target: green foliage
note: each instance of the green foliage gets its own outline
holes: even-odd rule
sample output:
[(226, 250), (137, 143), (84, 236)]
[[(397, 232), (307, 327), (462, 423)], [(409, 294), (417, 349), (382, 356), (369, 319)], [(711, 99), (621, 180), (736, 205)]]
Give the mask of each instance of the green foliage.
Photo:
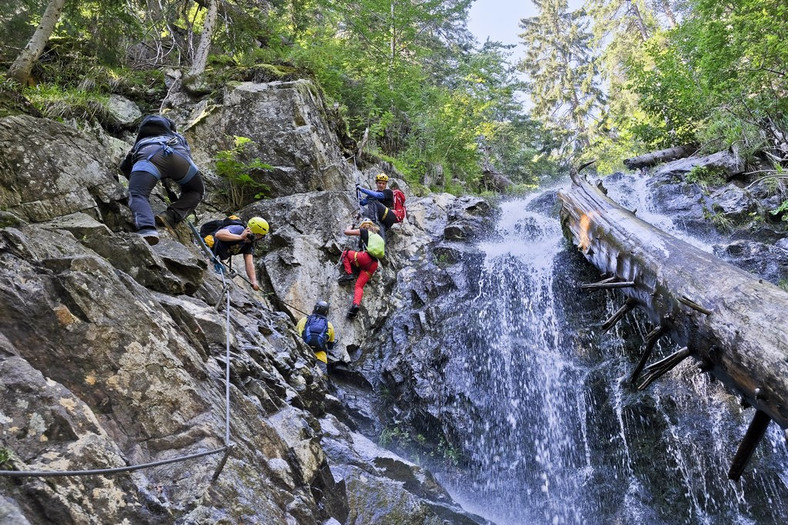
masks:
[(771, 214), (775, 216), (781, 216), (781, 221), (788, 221), (788, 200), (784, 200), (776, 209), (770, 211)]
[[(269, 81), (303, 76), (316, 79), (328, 102), (346, 120), (348, 135), (359, 140), (369, 130), (364, 152), (390, 157), (412, 185), (426, 183), (446, 192), (480, 191), (481, 165), (487, 161), (519, 183), (531, 184), (558, 171), (548, 159), (554, 140), (537, 122), (528, 119), (515, 95), (523, 86), (507, 62), (511, 47), (491, 42), (476, 50), (465, 26), (471, 0), (433, 0), (393, 3), (389, 0), (361, 0), (351, 3), (334, 0), (285, 0), (264, 5), (257, 2), (236, 2), (220, 17), (201, 87), (206, 90), (237, 80)], [(119, 93), (139, 103), (144, 112), (157, 110), (166, 92), (162, 71), (169, 67), (187, 67), (203, 26), (206, 8), (198, 2), (112, 2), (108, 0), (89, 0), (82, 2), (68, 2), (33, 75), (38, 84), (63, 87), (67, 93), (58, 101), (48, 87), (33, 95), (48, 115), (64, 118), (100, 116), (102, 104), (87, 104), (68, 93), (72, 88), (102, 95)], [(15, 41), (21, 48), (44, 9), (42, 0), (21, 0), (18, 7), (0, 10), (18, 31)]]
[(714, 209), (712, 210), (704, 210), (704, 218), (713, 224), (718, 231), (725, 232), (730, 232), (734, 230), (734, 222), (719, 209)]
[[(388, 426), (381, 431), (378, 440), (379, 445), (389, 448), (406, 450), (412, 454), (419, 456), (423, 454), (427, 457), (434, 459), (437, 458), (455, 467), (463, 461), (463, 455), (462, 450), (449, 443), (444, 436), (441, 436), (437, 444), (429, 442), (428, 437), (420, 433), (412, 433), (406, 429), (395, 423)], [(418, 461), (418, 456), (414, 459)]]
[(726, 176), (726, 172), (723, 168), (711, 166), (694, 166), (686, 177), (686, 182), (699, 184), (703, 187), (717, 187), (725, 184), (727, 180)]
[(6, 470), (11, 469), (12, 465), (12, 453), (9, 449), (5, 448), (0, 448), (0, 468)]
[[(410, 182), (427, 182), (442, 191), (461, 192), (480, 190), (482, 154), (479, 147), (480, 137), (485, 137), (485, 144), (497, 146), (490, 158), (497, 166), (508, 160), (505, 170), (516, 166), (518, 178), (533, 180), (542, 168), (531, 169), (531, 163), (520, 161), (534, 158), (542, 146), (530, 147), (526, 127), (510, 127), (506, 138), (495, 130), (522, 113), (522, 106), (513, 99), (521, 84), (507, 60), (507, 48), (498, 44), (487, 44), (477, 52), (468, 46), (469, 34), (461, 27), (470, 2), (463, 0), (402, 3), (392, 12), (390, 1), (364, 0), (356, 3), (325, 1), (320, 24), (293, 33), (297, 43), (289, 56), (297, 66), (313, 71), (330, 102), (338, 102), (352, 136), (362, 137), (368, 129), (369, 141), (364, 150), (395, 159), (394, 163)], [(509, 157), (513, 152), (521, 157), (515, 159)], [(504, 147), (508, 138), (511, 148)]]
[(94, 57), (101, 65), (121, 66), (126, 54), (125, 43), (134, 38), (144, 29), (137, 12), (130, 8), (130, 3), (113, 0), (81, 0), (77, 2), (66, 2), (60, 23), (56, 30), (57, 34), (74, 43), (74, 49), (83, 57)]
[(109, 99), (108, 95), (92, 91), (88, 91), (75, 88), (64, 88), (57, 84), (40, 84), (34, 87), (26, 89), (23, 93), (28, 99), (44, 116), (57, 120), (70, 119), (70, 118), (91, 121), (103, 116), (106, 111)]
[(584, 10), (570, 11), (566, 0), (542, 0), (535, 3), (540, 10), (537, 16), (521, 20), (520, 26), (525, 30), (520, 36), (526, 49), (525, 55), (517, 67), (529, 77), (528, 89), (533, 106), (532, 114), (546, 125), (562, 141), (558, 153), (561, 157), (566, 158), (588, 147), (590, 143), (591, 128), (599, 117), (605, 98), (599, 84), (598, 72), (591, 47), (592, 40)]
[(781, 119), (787, 109), (784, 94), (788, 88), (788, 78), (783, 71), (788, 55), (788, 45), (783, 37), (788, 29), (788, 18), (785, 3), (779, 0), (731, 0), (723, 3), (712, 0), (694, 0), (683, 23), (664, 34), (664, 39), (653, 39), (646, 46), (647, 55), (631, 62), (630, 75), (634, 88), (642, 97), (641, 105), (649, 114), (666, 123), (665, 142), (687, 142), (699, 139), (714, 149), (724, 145), (738, 144), (748, 151), (759, 147), (761, 142), (753, 131), (758, 129), (766, 138), (787, 130)]
[(258, 200), (264, 197), (270, 190), (269, 186), (257, 180), (253, 176), (255, 171), (266, 171), (274, 168), (257, 158), (250, 158), (249, 151), (256, 143), (247, 137), (234, 136), (234, 147), (217, 153), (215, 164), (217, 174), (228, 182), (228, 205), (230, 209), (238, 209), (249, 203), (250, 198)]

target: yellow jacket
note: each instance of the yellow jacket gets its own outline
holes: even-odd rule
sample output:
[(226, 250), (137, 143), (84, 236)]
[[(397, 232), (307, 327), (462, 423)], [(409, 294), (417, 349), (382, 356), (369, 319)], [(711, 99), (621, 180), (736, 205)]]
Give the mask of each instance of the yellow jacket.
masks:
[[(329, 320), (327, 323), (328, 332), (327, 337), (327, 348), (333, 348), (335, 341), (335, 332), (332, 324)], [(306, 325), (307, 317), (303, 317), (298, 322), (296, 328), (299, 335), (302, 336)], [(324, 363), (327, 363), (327, 353), (323, 350), (315, 350), (315, 354), (316, 358)]]

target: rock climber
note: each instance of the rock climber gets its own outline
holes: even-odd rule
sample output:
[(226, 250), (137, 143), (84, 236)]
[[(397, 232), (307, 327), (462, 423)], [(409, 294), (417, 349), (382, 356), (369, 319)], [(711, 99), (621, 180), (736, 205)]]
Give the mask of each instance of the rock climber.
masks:
[(245, 227), (241, 224), (232, 224), (218, 230), (214, 235), (215, 243), (213, 249), (219, 259), (226, 260), (234, 255), (243, 254), (245, 270), (251, 285), (254, 290), (260, 289), (258, 284), (253, 256), (254, 243), (264, 237), (269, 231), (269, 223), (261, 217), (251, 217)]
[[(191, 159), (191, 152), (186, 140), (181, 134), (177, 133), (175, 124), (169, 119), (161, 115), (149, 115), (144, 118), (139, 126), (135, 143), (122, 162), (119, 169), (129, 180), (129, 204), (137, 231), (151, 246), (160, 242), (156, 225), (171, 228), (193, 212), (202, 199), (205, 191), (203, 182), (198, 168)], [(171, 203), (164, 212), (154, 216), (150, 203), (150, 194), (158, 181), (165, 179), (172, 179), (181, 187), (181, 193), (178, 199)]]
[(389, 177), (384, 173), (380, 173), (375, 176), (376, 190), (372, 190), (356, 185), (357, 194), (360, 193), (365, 196), (359, 200), (359, 204), (366, 207), (367, 216), (372, 218), (378, 223), (380, 236), (385, 239), (386, 231), (397, 222), (397, 218), (391, 210), (394, 205), (394, 194), (392, 190), (387, 188)]
[(355, 318), (358, 313), (363, 295), (363, 288), (378, 268), (379, 260), (383, 255), (384, 241), (378, 233), (379, 228), (370, 218), (364, 218), (357, 229), (351, 226), (343, 232), (346, 236), (359, 236), (359, 251), (347, 250), (343, 251), (341, 259), (345, 272), (339, 279), (340, 284), (355, 280), (353, 302), (347, 314), (348, 318)]
[(332, 323), (328, 321), (329, 306), (326, 301), (320, 300), (315, 303), (311, 315), (301, 318), (297, 324), (296, 329), (303, 339), (313, 350), (317, 359), (324, 364), (328, 363), (327, 355), (327, 351), (333, 349), (335, 344), (335, 332)]

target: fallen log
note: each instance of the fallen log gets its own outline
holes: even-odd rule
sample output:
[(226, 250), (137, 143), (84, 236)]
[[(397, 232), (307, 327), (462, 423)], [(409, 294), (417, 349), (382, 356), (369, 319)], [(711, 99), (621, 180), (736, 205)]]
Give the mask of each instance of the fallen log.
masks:
[[(619, 288), (629, 304), (633, 302), (645, 311), (660, 336), (669, 336), (682, 350), (681, 358), (690, 355), (701, 362), (701, 370), (710, 372), (728, 388), (742, 397), (742, 402), (757, 409), (759, 426), (763, 426), (764, 417), (774, 421), (784, 429), (788, 427), (788, 316), (788, 293), (773, 284), (764, 281), (648, 224), (607, 197), (601, 189), (574, 173), (571, 188), (560, 193), (562, 226), (565, 234), (604, 275), (612, 276), (611, 282), (633, 282), (632, 286)], [(740, 476), (747, 453), (741, 453), (729, 475), (733, 480)], [(658, 364), (655, 373), (660, 375), (681, 360)], [(632, 380), (637, 378), (648, 356), (644, 356)], [(743, 450), (751, 452), (753, 438), (751, 434)], [(649, 354), (657, 332), (645, 346)]]
[(624, 160), (623, 163), (629, 169), (635, 169), (652, 166), (656, 164), (670, 161), (690, 156), (697, 150), (697, 146), (691, 145), (684, 145), (653, 152)]

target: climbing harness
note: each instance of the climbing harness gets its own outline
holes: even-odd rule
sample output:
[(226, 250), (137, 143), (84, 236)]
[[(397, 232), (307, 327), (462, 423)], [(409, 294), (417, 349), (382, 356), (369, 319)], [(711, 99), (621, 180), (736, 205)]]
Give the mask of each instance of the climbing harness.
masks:
[(149, 137), (141, 140), (136, 143), (132, 152), (135, 156), (142, 149), (151, 145), (156, 145), (160, 146), (143, 159), (134, 163), (131, 171), (141, 171), (146, 172), (154, 176), (157, 180), (161, 180), (162, 176), (160, 170), (152, 161), (153, 157), (160, 153), (166, 157), (174, 154), (188, 162), (189, 167), (185, 176), (175, 182), (182, 186), (186, 185), (199, 171), (198, 167), (193, 162), (190, 155), (181, 150), (185, 148), (185, 143), (179, 135), (175, 134), (170, 136), (161, 136)]

